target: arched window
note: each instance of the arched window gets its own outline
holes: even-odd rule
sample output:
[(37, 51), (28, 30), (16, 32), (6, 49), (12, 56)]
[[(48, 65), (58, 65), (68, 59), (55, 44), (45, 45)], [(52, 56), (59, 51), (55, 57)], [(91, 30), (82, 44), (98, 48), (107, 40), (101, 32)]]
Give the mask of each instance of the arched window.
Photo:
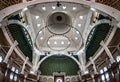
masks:
[(10, 75), (10, 79), (12, 80), (14, 76), (12, 72)]
[(19, 74), (17, 73), (19, 72), (17, 68), (15, 72), (15, 73)]
[(101, 77), (102, 82), (105, 82), (106, 80), (109, 81), (109, 75), (107, 71), (108, 70), (107, 67), (105, 67), (100, 70), (100, 74), (102, 74)]
[[(117, 62), (120, 62), (120, 56), (117, 56), (116, 59)], [(120, 63), (119, 65), (119, 70), (120, 68)]]
[(1, 55), (0, 57), (0, 61), (1, 63), (3, 59)]
[(107, 71), (107, 67), (106, 67), (103, 68), (105, 73)]
[(56, 82), (63, 82), (62, 79), (57, 79)]
[(103, 74), (103, 70), (101, 68), (100, 73), (101, 75), (102, 73), (101, 78), (103, 82), (105, 81), (105, 78)]
[(14, 81), (17, 81), (17, 75), (14, 76)]
[(100, 74), (104, 73), (103, 72), (102, 68), (100, 71)]
[(11, 71), (12, 69), (13, 73), (15, 71), (15, 67), (12, 67)]
[(15, 67), (13, 66), (11, 69), (12, 72), (10, 74), (10, 79), (16, 81), (17, 81), (17, 75), (19, 72), (19, 70)]
[(117, 56), (116, 59), (117, 62), (120, 62), (120, 56)]
[(105, 74), (105, 77), (108, 82), (109, 80), (109, 76), (108, 72), (105, 71), (109, 70), (106, 68), (108, 67), (104, 67), (103, 69), (105, 73), (106, 72)]

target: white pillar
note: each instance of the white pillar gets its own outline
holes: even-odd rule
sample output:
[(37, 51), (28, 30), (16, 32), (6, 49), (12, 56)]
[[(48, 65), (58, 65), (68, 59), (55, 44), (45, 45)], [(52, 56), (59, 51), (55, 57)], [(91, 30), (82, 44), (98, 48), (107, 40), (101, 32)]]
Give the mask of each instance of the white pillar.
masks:
[(42, 71), (39, 71), (37, 76), (37, 80), (39, 80), (41, 72)]
[(28, 1), (26, 0), (22, 0), (23, 3), (26, 3)]
[(111, 53), (106, 44), (102, 41), (101, 40), (100, 44), (104, 49), (105, 50), (107, 54), (110, 59), (111, 64), (115, 62), (115, 61)]
[(79, 69), (78, 73), (79, 79), (82, 80), (81, 78), (80, 71)]
[(89, 58), (93, 66), (94, 74), (98, 74), (94, 61), (93, 62), (92, 57)]
[(29, 59), (27, 56), (22, 67), (22, 68), (21, 74), (25, 74), (24, 73), (25, 66), (27, 62)]
[(93, 2), (95, 2), (95, 0), (90, 0)]
[(118, 28), (120, 28), (120, 22), (117, 24)]
[(14, 49), (18, 44), (18, 43), (15, 39), (15, 41), (10, 48), (6, 56), (5, 57), (4, 61), (3, 62), (7, 63), (9, 58), (11, 55)]
[(87, 69), (85, 65), (86, 63), (86, 59), (85, 52), (81, 52), (78, 56), (78, 58), (80, 63), (80, 67), (82, 75), (86, 74)]
[(32, 60), (33, 65), (31, 69), (31, 72), (29, 73), (36, 74), (37, 74), (37, 72), (39, 68), (39, 63), (38, 65), (40, 58), (41, 52), (39, 50), (35, 49), (35, 51), (33, 55), (34, 55), (33, 58), (33, 62)]
[(120, 46), (119, 48), (120, 43), (117, 47), (117, 49), (119, 52), (120, 54)]

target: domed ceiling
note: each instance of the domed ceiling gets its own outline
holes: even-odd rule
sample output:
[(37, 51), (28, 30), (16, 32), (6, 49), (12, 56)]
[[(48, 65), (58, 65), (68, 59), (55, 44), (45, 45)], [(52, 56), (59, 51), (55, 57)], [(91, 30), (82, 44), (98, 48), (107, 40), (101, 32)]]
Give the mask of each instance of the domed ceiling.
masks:
[[(21, 28), (21, 33), (16, 33), (17, 28), (14, 28), (14, 29), (8, 26), (9, 29), (14, 39), (14, 40), (18, 40), (21, 51), (25, 53), (26, 56), (31, 56), (29, 57), (32, 61), (33, 50), (37, 48), (40, 52), (40, 54), (46, 55), (55, 54), (69, 54), (71, 55), (75, 53), (75, 54), (83, 48), (83, 46), (86, 47), (86, 53), (87, 61), (91, 55), (92, 56), (95, 52), (96, 52), (100, 45), (98, 44), (102, 41), (100, 40), (104, 40), (108, 33), (110, 28), (107, 28), (107, 26), (103, 27), (102, 24), (99, 24), (99, 27), (100, 28), (96, 33), (96, 30), (94, 31), (90, 31), (94, 28), (97, 29), (98, 27), (95, 23), (97, 21), (104, 20), (105, 19), (109, 21), (109, 22), (106, 22), (109, 27), (112, 27), (110, 26), (109, 26), (110, 18), (105, 14), (104, 13), (100, 14), (101, 12), (87, 6), (81, 4), (64, 2), (51, 2), (49, 3), (45, 3), (37, 4), (26, 7), (20, 11), (16, 12), (9, 16), (8, 20), (17, 20), (22, 23), (24, 23), (24, 26), (28, 33), (22, 29)], [(21, 41), (24, 39), (27, 44), (26, 45), (22, 44), (21, 45)], [(31, 47), (27, 49), (24, 49), (25, 46), (29, 46), (27, 45), (31, 45)], [(27, 52), (31, 52), (30, 54), (26, 54)], [(20, 37), (22, 37), (25, 35), (25, 37), (21, 39), (21, 38)], [(103, 24), (106, 21), (102, 21)], [(95, 39), (98, 37), (100, 39)], [(30, 48), (33, 47), (34, 47), (34, 49)], [(30, 38), (28, 37), (29, 35), (30, 37)], [(101, 23), (101, 22), (97, 22), (100, 23)], [(101, 31), (99, 30), (102, 29)], [(89, 34), (89, 38), (88, 36)], [(18, 37), (17, 36), (21, 36)]]
[(51, 3), (48, 3), (38, 4), (28, 7), (30, 9), (26, 12), (27, 18), (27, 20), (32, 20), (27, 22), (32, 25), (33, 28), (32, 33), (36, 34), (35, 35), (35, 44), (37, 48), (41, 51), (46, 52), (56, 51), (69, 52), (75, 52), (79, 51), (79, 50), (82, 46), (84, 42), (84, 40), (82, 36), (85, 35), (84, 33), (86, 26), (87, 28), (86, 23), (90, 22), (90, 19), (89, 21), (85, 19), (89, 16), (92, 16), (92, 14), (88, 7), (86, 7), (82, 5), (73, 3), (59, 2), (55, 2)]

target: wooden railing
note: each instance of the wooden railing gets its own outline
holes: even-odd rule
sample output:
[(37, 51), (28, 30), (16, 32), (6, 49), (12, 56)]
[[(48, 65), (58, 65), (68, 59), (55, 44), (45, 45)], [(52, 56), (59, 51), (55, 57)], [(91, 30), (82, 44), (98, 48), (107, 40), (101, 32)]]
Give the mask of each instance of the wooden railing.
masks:
[[(79, 80), (79, 82), (120, 82), (120, 62), (115, 63), (117, 62), (113, 63), (110, 68), (107, 68), (109, 69), (105, 72), (101, 74), (95, 74), (93, 78), (90, 74), (88, 74), (82, 76), (82, 80)], [(9, 68), (4, 65), (4, 63), (1, 63), (0, 66), (0, 82), (39, 82), (41, 81), (37, 80), (36, 76), (32, 75), (28, 75), (26, 78), (25, 75), (22, 75), (18, 73), (14, 72)], [(103, 79), (105, 80), (102, 79), (103, 75), (105, 78), (106, 74), (108, 74), (108, 77), (106, 78)], [(13, 75), (12, 79), (13, 78), (12, 80), (10, 76), (11, 74)], [(34, 79), (28, 79), (31, 78), (36, 78), (36, 80)], [(17, 78), (17, 79), (14, 78), (18, 77)]]
[[(83, 76), (82, 75), (82, 80), (79, 81), (82, 82), (120, 82), (120, 62), (115, 63), (117, 62), (113, 63), (110, 68), (107, 68), (109, 69), (101, 74), (99, 73), (100, 74), (95, 74), (93, 77), (89, 74), (87, 74)], [(107, 78), (106, 76), (107, 74)]]

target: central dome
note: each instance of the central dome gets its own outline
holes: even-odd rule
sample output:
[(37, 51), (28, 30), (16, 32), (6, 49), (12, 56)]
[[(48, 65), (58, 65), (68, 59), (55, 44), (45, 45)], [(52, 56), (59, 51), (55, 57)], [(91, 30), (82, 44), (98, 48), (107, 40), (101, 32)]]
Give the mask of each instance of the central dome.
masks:
[(61, 12), (56, 12), (54, 13), (50, 15), (49, 15), (47, 23), (48, 27), (48, 30), (53, 33), (56, 34), (63, 34), (69, 31), (70, 30), (70, 26), (68, 25), (71, 25), (71, 19), (69, 15), (65, 13)]

